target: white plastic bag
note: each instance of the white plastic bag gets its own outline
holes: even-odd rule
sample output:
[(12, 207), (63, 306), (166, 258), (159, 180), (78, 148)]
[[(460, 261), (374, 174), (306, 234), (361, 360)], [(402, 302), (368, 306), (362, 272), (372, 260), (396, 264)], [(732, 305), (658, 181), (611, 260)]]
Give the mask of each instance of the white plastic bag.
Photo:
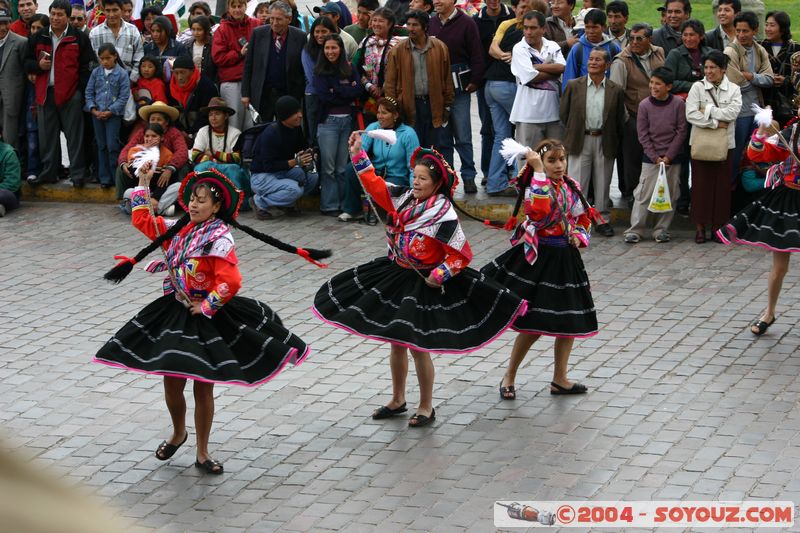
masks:
[(659, 171), (657, 180), (648, 207), (648, 211), (655, 213), (665, 213), (673, 210), (667, 178), (665, 165), (663, 162), (659, 164)]

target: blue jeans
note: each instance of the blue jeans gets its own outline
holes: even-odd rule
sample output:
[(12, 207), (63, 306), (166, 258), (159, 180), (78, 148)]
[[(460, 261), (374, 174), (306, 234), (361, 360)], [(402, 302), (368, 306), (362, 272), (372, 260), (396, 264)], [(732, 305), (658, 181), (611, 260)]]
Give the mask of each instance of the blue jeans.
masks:
[(458, 151), (461, 161), (460, 177), (464, 181), (474, 181), (476, 174), (473, 152), (470, 109), (471, 105), (471, 94), (456, 88), (454, 101), (451, 107), (451, 112), (448, 125), (441, 140), (441, 153), (449, 164), (455, 168), (453, 163), (454, 149)]
[(352, 130), (352, 120), (350, 116), (327, 116), (324, 121), (317, 125), (317, 138), (320, 159), (319, 180), (321, 189), (320, 208), (321, 212), (333, 212), (343, 210), (342, 202), (345, 184), (345, 172), (349, 163), (348, 140), (349, 135)]
[(290, 207), (300, 198), (313, 192), (318, 182), (318, 175), (314, 173), (307, 173), (300, 167), (295, 167), (284, 171), (269, 173), (256, 173), (251, 176), (251, 188), (254, 194), (254, 202), (259, 209), (267, 209), (271, 207)]
[(100, 120), (95, 117), (92, 117), (96, 142), (98, 151), (98, 174), (99, 180), (102, 185), (114, 185), (114, 173), (116, 165), (122, 146), (119, 139), (119, 133), (122, 122), (122, 117), (114, 115), (106, 120)]
[(26, 105), (25, 120), (25, 126), (27, 145), (27, 156), (26, 171), (27, 175), (33, 175), (38, 176), (41, 171), (41, 163), (39, 155), (38, 120), (33, 114), (36, 109), (35, 94), (35, 89), (32, 83), (27, 82), (25, 90)]
[(491, 114), (485, 94), (485, 86), (476, 91), (479, 117), (481, 124), (480, 132), (481, 138), (481, 151), (480, 166), (483, 176), (488, 178), (493, 145), (495, 137), (495, 132)]
[(503, 140), (512, 136), (512, 130), (510, 120), (510, 114), (516, 94), (516, 83), (504, 81), (487, 81), (485, 88), (486, 101), (490, 111), (494, 130), (494, 139), (486, 189), (490, 193), (503, 191), (508, 185), (508, 168), (505, 161), (499, 153)]
[(738, 182), (738, 178), (739, 170), (743, 153), (749, 143), (754, 127), (754, 116), (738, 117), (735, 123), (735, 148), (733, 149), (732, 156), (733, 157), (730, 180), (732, 185)]

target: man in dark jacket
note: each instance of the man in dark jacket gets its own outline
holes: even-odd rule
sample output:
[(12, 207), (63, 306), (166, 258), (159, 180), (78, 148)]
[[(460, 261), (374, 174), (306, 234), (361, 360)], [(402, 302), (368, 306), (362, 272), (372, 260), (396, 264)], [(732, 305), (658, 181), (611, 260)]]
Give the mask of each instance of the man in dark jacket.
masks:
[(63, 131), (66, 137), (70, 163), (69, 175), (73, 185), (78, 188), (83, 186), (85, 170), (85, 160), (83, 152), (84, 136), (82, 104), (83, 95), (90, 73), (90, 66), (96, 59), (88, 36), (69, 25), (71, 6), (68, 0), (54, 0), (49, 7), (50, 25), (49, 30), (40, 31), (29, 38), (25, 70), (35, 75), (35, 95), (39, 124), (39, 140), (42, 170), (39, 176), (30, 182), (34, 184), (57, 181), (57, 173), (61, 161), (59, 133)]
[(654, 31), (651, 40), (653, 45), (663, 48), (665, 56), (669, 54), (669, 52), (682, 44), (680, 29), (681, 25), (691, 17), (692, 9), (690, 0), (666, 0), (664, 4), (666, 17), (666, 23)]
[(253, 160), (250, 166), (251, 176), (251, 188), (254, 194), (250, 202), (259, 220), (268, 220), (287, 214), (299, 213), (294, 202), (315, 190), (318, 182), (318, 173), (311, 172), (313, 157), (301, 128), (303, 118), (299, 101), (292, 96), (282, 96), (275, 103), (276, 122), (267, 125), (256, 140)]
[(275, 104), (281, 96), (289, 95), (298, 100), (302, 99), (305, 86), (305, 79), (301, 61), (302, 50), (307, 40), (306, 35), (303, 31), (289, 25), (292, 18), (292, 11), (288, 4), (280, 0), (270, 6), (270, 24), (256, 28), (253, 32), (246, 52), (242, 86), (242, 102), (245, 108), (251, 104), (259, 113), (263, 121), (271, 121), (275, 115)]

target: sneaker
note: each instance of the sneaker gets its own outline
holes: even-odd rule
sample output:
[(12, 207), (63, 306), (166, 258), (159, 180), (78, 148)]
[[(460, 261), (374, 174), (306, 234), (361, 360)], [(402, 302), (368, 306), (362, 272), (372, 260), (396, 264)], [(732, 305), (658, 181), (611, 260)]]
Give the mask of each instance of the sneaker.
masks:
[(638, 234), (633, 233), (629, 233), (625, 235), (624, 240), (625, 243), (634, 244), (640, 242), (640, 238)]
[(126, 199), (125, 198), (118, 206), (118, 207), (123, 214), (130, 215), (132, 214), (131, 204), (130, 200)]
[(352, 222), (358, 219), (364, 217), (361, 215), (352, 215), (346, 212), (343, 212), (337, 217), (340, 222)]
[(0, 218), (4, 217), (6, 213), (6, 207), (2, 204), (0, 204)]
[(664, 243), (669, 242), (671, 238), (669, 233), (665, 231), (664, 231), (657, 233), (654, 238), (655, 242), (660, 243)]
[(378, 220), (377, 216), (372, 208), (370, 208), (367, 212), (365, 216), (364, 222), (368, 225), (370, 226), (374, 226), (378, 224)]
[(167, 217), (171, 217), (175, 215), (175, 205), (173, 204), (169, 206), (162, 212), (163, 216)]

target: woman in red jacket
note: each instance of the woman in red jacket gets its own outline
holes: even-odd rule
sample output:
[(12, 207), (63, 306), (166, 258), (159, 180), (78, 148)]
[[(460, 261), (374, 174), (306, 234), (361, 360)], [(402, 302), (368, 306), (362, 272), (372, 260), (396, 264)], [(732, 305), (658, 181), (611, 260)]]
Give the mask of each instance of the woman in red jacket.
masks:
[(227, 11), (213, 35), (212, 46), (212, 58), (217, 70), (220, 96), (234, 108), (235, 112), (231, 117), (231, 125), (243, 132), (245, 121), (245, 110), (241, 101), (241, 87), (246, 51), (253, 29), (259, 26), (259, 20), (245, 15), (247, 4), (246, 0), (227, 0)]
[(316, 294), (313, 310), (317, 316), (330, 324), (361, 336), (389, 342), (393, 393), (391, 401), (373, 412), (372, 419), (384, 419), (406, 412), (405, 390), (409, 349), (413, 357), (420, 386), (420, 404), (408, 423), (411, 428), (429, 425), (435, 417), (432, 401), (434, 373), (430, 352), (468, 353), (476, 350), (498, 337), (527, 307), (527, 303), (494, 282), (484, 280), (480, 273), (468, 267), (473, 256), (451, 201), (457, 182), (456, 174), (439, 153), (433, 150), (420, 148), (412, 155), (410, 166), (414, 169), (413, 188), (389, 184), (377, 174), (361, 144), (361, 134), (354, 131), (349, 140), (351, 158), (363, 186), (372, 199), (389, 214), (386, 229), (389, 245), (389, 255), (340, 273), (324, 284)]
[(187, 214), (177, 221), (152, 216), (147, 191), (154, 168), (147, 161), (139, 175), (139, 185), (132, 194), (133, 225), (153, 241), (133, 258), (117, 257), (121, 262), (104, 276), (108, 280), (118, 282), (125, 278), (135, 264), (159, 247), (163, 248), (166, 261), (151, 261), (144, 269), (150, 272), (169, 272), (163, 284), (165, 294), (149, 304), (119, 330), (97, 353), (94, 360), (107, 365), (163, 376), (166, 402), (173, 424), (173, 434), (156, 449), (156, 458), (163, 461), (172, 457), (189, 436), (185, 423), (186, 405), (183, 394), (187, 379), (194, 380), (195, 422), (197, 445), (196, 466), (210, 474), (222, 474), (223, 465), (209, 456), (208, 443), (214, 412), (213, 385), (218, 383), (254, 386), (270, 380), (289, 363), (298, 365), (306, 358), (309, 348), (303, 341), (286, 330), (277, 314), (264, 303), (237, 295), (242, 283), (230, 228), (234, 227), (279, 249), (298, 254), (311, 261), (327, 256), (329, 252), (295, 248), (238, 223), (236, 218), (244, 196), (223, 174), (214, 169), (191, 174), (182, 182), (179, 199)]

